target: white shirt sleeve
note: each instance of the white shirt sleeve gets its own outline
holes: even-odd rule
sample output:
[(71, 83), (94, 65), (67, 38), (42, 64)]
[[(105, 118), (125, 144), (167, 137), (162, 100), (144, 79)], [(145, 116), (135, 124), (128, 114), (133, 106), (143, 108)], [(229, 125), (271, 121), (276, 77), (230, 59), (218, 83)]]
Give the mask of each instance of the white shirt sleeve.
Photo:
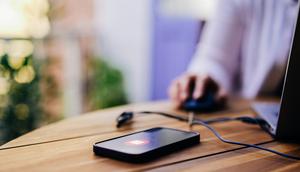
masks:
[(191, 62), (188, 68), (188, 72), (200, 74), (206, 74), (213, 78), (217, 82), (228, 91), (232, 91), (232, 85), (233, 80), (237, 73), (239, 68), (239, 56), (242, 42), (243, 22), (241, 19), (244, 14), (241, 9), (241, 5), (237, 1), (233, 0), (228, 0), (224, 1), (222, 0), (219, 4), (215, 14), (211, 21), (207, 24), (203, 33), (203, 36), (199, 44), (196, 52), (194, 57)]

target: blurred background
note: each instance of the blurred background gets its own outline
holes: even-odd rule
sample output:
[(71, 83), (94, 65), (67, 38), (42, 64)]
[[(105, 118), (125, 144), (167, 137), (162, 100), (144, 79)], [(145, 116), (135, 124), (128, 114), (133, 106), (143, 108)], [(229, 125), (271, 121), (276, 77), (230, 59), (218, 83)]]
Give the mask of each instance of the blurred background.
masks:
[(214, 11), (217, 0), (84, 0), (0, 0), (0, 145), (6, 142), (34, 129), (62, 119), (82, 114), (86, 112), (115, 106), (130, 103), (167, 99), (167, 89), (171, 80), (185, 70), (189, 61), (193, 55), (197, 44), (201, 38), (201, 31), (210, 18)]

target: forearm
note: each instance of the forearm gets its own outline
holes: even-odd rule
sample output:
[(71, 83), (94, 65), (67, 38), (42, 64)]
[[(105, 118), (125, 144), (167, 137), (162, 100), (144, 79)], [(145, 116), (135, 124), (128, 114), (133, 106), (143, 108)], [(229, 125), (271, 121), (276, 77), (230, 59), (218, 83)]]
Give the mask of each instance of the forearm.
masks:
[(230, 92), (232, 89), (232, 82), (235, 76), (238, 71), (239, 61), (239, 54), (242, 41), (241, 42), (242, 37), (243, 27), (241, 20), (242, 15), (238, 14), (241, 12), (235, 0), (227, 0), (226, 2), (222, 2), (219, 6), (218, 12), (212, 20), (204, 31), (202, 41), (199, 45), (194, 57), (189, 66), (188, 72), (196, 73), (202, 75), (208, 75), (214, 79), (223, 87)]

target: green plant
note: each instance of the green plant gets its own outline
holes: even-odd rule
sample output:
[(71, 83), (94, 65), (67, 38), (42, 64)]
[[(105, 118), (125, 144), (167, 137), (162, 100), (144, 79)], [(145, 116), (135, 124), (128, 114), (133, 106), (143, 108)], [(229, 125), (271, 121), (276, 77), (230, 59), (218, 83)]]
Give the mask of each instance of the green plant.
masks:
[(88, 64), (88, 80), (86, 88), (87, 88), (87, 93), (88, 111), (92, 110), (105, 108), (119, 105), (126, 104), (127, 100), (126, 95), (124, 90), (123, 79), (122, 73), (118, 70), (112, 67), (106, 62), (99, 58), (91, 58)]
[(41, 109), (39, 103), (40, 99), (39, 78), (39, 72), (37, 66), (33, 61), (32, 55), (25, 57), (23, 61), (18, 68), (14, 68), (10, 63), (10, 57), (6, 54), (0, 58), (0, 71), (1, 77), (6, 79), (9, 85), (8, 91), (5, 95), (1, 95), (0, 119), (1, 123), (1, 129), (2, 141), (6, 142), (34, 129), (38, 126), (39, 121), (41, 118)]

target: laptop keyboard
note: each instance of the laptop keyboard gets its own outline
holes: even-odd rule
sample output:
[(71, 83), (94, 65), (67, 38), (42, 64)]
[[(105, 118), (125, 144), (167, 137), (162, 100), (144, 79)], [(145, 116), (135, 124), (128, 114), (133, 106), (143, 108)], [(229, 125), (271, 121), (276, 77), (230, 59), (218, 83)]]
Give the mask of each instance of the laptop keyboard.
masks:
[(257, 114), (269, 123), (273, 129), (276, 129), (278, 118), (280, 108), (280, 104), (278, 103), (254, 103), (253, 102), (252, 107)]

